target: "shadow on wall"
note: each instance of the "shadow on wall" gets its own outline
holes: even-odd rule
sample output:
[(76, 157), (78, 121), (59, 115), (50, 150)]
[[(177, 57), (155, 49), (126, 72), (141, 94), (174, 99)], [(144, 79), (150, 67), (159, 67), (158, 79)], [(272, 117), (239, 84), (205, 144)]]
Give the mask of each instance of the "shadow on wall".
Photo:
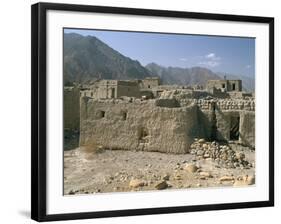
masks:
[(70, 129), (64, 129), (64, 142), (63, 149), (65, 150), (69, 150), (74, 149), (78, 147), (79, 147), (79, 142), (80, 134), (79, 130), (75, 129), (76, 130)]
[[(221, 110), (221, 109), (216, 106), (216, 112), (224, 122), (225, 124), (227, 121), (227, 117)], [(222, 133), (222, 131), (221, 133), (218, 129), (217, 132), (216, 140), (217, 140), (221, 142), (228, 142), (228, 141)], [(218, 121), (217, 122), (218, 124)]]
[(247, 140), (248, 139), (243, 136), (245, 135), (242, 135), (239, 131), (239, 135), (240, 139), (239, 139), (242, 145), (245, 146), (246, 146), (253, 150), (256, 148), (252, 146), (251, 142)]
[[(203, 138), (209, 141), (214, 141), (227, 142), (227, 139), (225, 139), (220, 131), (216, 128), (217, 126), (217, 122), (216, 120), (212, 121), (212, 113), (213, 112), (209, 111), (205, 113), (198, 109), (198, 124), (197, 137), (199, 138)], [(224, 116), (222, 112), (218, 110), (217, 106), (216, 108), (216, 111), (222, 115), (220, 116)], [(216, 122), (215, 124), (212, 122)]]

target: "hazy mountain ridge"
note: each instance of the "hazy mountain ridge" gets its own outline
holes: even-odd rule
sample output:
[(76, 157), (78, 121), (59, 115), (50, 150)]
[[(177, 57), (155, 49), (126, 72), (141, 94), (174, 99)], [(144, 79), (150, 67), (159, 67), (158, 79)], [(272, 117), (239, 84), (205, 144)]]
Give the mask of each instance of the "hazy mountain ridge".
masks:
[(158, 65), (155, 63), (151, 63), (147, 65), (146, 64), (146, 68), (151, 71), (152, 74), (157, 74), (161, 79), (164, 85), (165, 84), (174, 84), (189, 85), (193, 85), (197, 84), (205, 86), (208, 80), (213, 79), (220, 79), (222, 78), (210, 70), (206, 68), (200, 67), (185, 68), (175, 67), (166, 67)]
[(228, 79), (242, 79), (243, 90), (248, 91), (255, 91), (255, 80), (252, 78), (240, 75), (235, 75), (226, 73), (218, 72), (214, 72), (209, 69), (201, 67), (182, 68), (178, 67), (167, 67), (161, 66), (155, 63), (151, 63), (147, 65), (146, 64), (146, 68), (151, 71), (151, 73), (159, 76), (164, 84), (172, 84), (189, 85), (193, 85), (197, 84), (205, 86), (208, 80), (213, 79), (224, 79), (224, 75)]

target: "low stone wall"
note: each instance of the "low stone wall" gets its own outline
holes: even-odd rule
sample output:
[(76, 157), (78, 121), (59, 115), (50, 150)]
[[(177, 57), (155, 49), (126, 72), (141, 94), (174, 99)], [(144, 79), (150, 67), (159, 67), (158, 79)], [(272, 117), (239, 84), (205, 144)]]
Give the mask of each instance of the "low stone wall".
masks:
[(155, 106), (155, 100), (148, 100), (144, 101), (136, 100), (133, 102), (117, 99), (107, 100), (96, 100), (85, 97), (81, 97), (81, 114), (80, 145), (85, 145), (98, 144), (110, 149), (136, 150), (151, 151), (174, 153), (186, 153), (189, 149), (191, 143), (198, 133), (198, 124), (197, 111), (198, 107), (194, 105), (188, 107), (172, 108), (161, 107)]
[(217, 107), (222, 110), (240, 110), (255, 111), (255, 101), (253, 100), (218, 100), (216, 103)]
[(192, 104), (197, 104), (200, 109), (203, 110), (210, 110), (211, 108), (211, 103), (214, 102), (216, 103), (216, 108), (220, 110), (238, 110), (255, 111), (255, 100), (253, 99), (247, 99), (249, 100), (243, 99), (212, 99), (208, 100), (204, 99), (181, 99), (180, 102), (181, 106), (186, 106)]
[[(197, 91), (182, 89), (177, 89), (175, 90), (171, 90), (167, 91), (167, 90), (161, 93), (160, 99), (174, 99), (178, 100), (181, 106), (188, 106), (192, 104), (196, 104), (201, 108), (199, 109), (206, 110), (211, 109), (211, 103), (214, 102), (216, 103), (216, 107), (220, 109), (221, 110), (240, 110), (255, 111), (255, 99), (252, 97), (246, 97), (245, 99), (233, 98), (215, 98), (208, 96), (206, 92), (202, 91)], [(241, 94), (243, 93), (239, 92), (237, 93)], [(209, 97), (209, 99), (205, 99), (208, 98)]]

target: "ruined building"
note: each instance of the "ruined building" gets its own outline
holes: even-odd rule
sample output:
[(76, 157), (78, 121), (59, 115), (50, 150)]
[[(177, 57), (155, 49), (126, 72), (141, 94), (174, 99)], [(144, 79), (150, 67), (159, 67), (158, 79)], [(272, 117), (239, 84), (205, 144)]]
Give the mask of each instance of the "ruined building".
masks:
[(104, 99), (125, 97), (133, 97), (140, 98), (141, 96), (145, 96), (152, 97), (153, 95), (153, 89), (157, 88), (160, 84), (160, 80), (159, 77), (149, 77), (142, 80), (97, 80), (94, 84), (86, 86), (83, 87), (83, 92), (80, 93), (84, 95), (82, 96), (86, 96), (98, 99)]
[[(195, 138), (203, 138), (213, 140), (230, 142), (230, 141), (254, 148), (255, 146), (255, 99), (248, 93), (243, 95), (241, 80), (210, 80), (205, 90), (198, 88), (187, 88), (183, 87), (173, 88), (165, 88), (160, 84), (159, 79), (152, 79), (127, 81), (111, 80), (100, 80), (94, 85), (85, 88), (80, 91), (80, 145), (85, 145), (98, 144), (111, 149), (154, 151), (176, 153), (185, 153), (189, 151), (191, 145)], [(150, 98), (143, 98), (144, 93), (147, 97), (150, 93)], [(212, 92), (210, 89), (217, 90)]]
[(207, 90), (210, 91), (213, 89), (218, 89), (222, 91), (223, 92), (230, 92), (235, 91), (233, 92), (238, 92), (242, 91), (242, 81), (240, 80), (229, 80), (223, 79), (225, 80), (208, 80), (207, 85)]

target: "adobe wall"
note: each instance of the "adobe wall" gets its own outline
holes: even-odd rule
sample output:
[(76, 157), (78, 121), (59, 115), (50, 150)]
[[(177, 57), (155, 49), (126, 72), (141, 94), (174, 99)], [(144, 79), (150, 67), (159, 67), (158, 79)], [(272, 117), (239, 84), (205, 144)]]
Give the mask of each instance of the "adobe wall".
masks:
[(249, 112), (245, 111), (240, 113), (240, 128), (239, 133), (240, 131), (240, 136), (239, 141), (245, 145), (248, 145), (254, 148), (255, 148), (255, 112)]
[(239, 138), (238, 142), (247, 146), (255, 148), (255, 100), (252, 98), (247, 100), (243, 99), (219, 99), (213, 100), (199, 99), (182, 99), (178, 102), (180, 102), (181, 106), (185, 106), (195, 104), (198, 106), (198, 137), (211, 138), (212, 136), (212, 127), (213, 121), (212, 114), (212, 110), (211, 106), (213, 101), (215, 104), (215, 114), (217, 130), (216, 136), (217, 140), (230, 141), (230, 133), (231, 117), (240, 117), (239, 134)]
[(116, 97), (117, 89), (117, 85), (118, 81), (116, 80), (101, 80), (100, 82), (99, 80), (98, 87), (96, 93), (97, 94), (96, 96), (94, 95), (95, 98), (114, 98)]
[[(188, 151), (190, 145), (195, 137), (199, 138), (214, 139), (214, 135), (217, 140), (230, 141), (231, 118), (235, 117), (239, 117), (239, 137), (238, 142), (248, 146), (255, 147), (255, 98), (243, 99), (188, 99), (187, 96), (191, 92), (186, 90), (177, 90), (164, 92), (160, 98), (151, 100), (134, 99), (129, 97), (121, 99), (94, 99), (87, 97), (81, 97), (80, 145), (91, 145), (93, 141), (107, 148), (116, 149), (153, 151), (177, 153), (183, 153)], [(141, 137), (143, 130), (148, 134)], [(212, 105), (215, 105), (215, 110), (212, 109)]]
[(255, 113), (252, 111), (241, 111), (237, 110), (233, 111), (228, 110), (230, 111), (217, 111), (216, 116), (217, 120), (218, 134), (218, 139), (221, 140), (227, 140), (227, 141), (231, 140), (230, 137), (230, 121), (231, 117), (240, 117), (239, 135), (239, 139), (238, 142), (245, 145), (253, 147), (255, 147)]
[[(208, 80), (207, 85), (207, 89), (210, 90), (213, 88), (219, 89), (227, 89), (227, 80)], [(223, 87), (224, 85), (224, 88)]]
[[(242, 91), (242, 81), (240, 80), (228, 80), (228, 84), (227, 91)], [(233, 90), (233, 86), (234, 84), (235, 88)]]
[(80, 122), (80, 105), (79, 101), (80, 97), (80, 92), (79, 88), (75, 87), (65, 87), (64, 90), (63, 106), (64, 114), (64, 129), (79, 130)]
[(90, 145), (94, 142), (110, 149), (136, 150), (151, 151), (174, 153), (184, 153), (188, 151), (190, 145), (197, 136), (198, 129), (197, 106), (191, 105), (188, 107), (170, 108), (159, 106), (155, 106), (155, 100), (150, 100), (142, 101), (137, 99), (132, 102), (118, 99), (106, 100), (96, 100), (85, 97), (81, 98), (81, 114), (80, 145)]
[(142, 80), (142, 88), (148, 88), (148, 89), (156, 87), (160, 85), (160, 78), (158, 77), (148, 77)]
[[(239, 138), (238, 142), (244, 145), (249, 146), (255, 148), (255, 111), (250, 107), (246, 107), (242, 109), (232, 106), (230, 106), (235, 108), (216, 106), (215, 114), (216, 120), (216, 126), (217, 130), (216, 135), (217, 140), (226, 141), (231, 141), (230, 137), (231, 119), (233, 117), (240, 117), (239, 134)], [(204, 127), (203, 131), (206, 137), (210, 139), (212, 131), (211, 127), (212, 121), (212, 111), (206, 105), (202, 108), (202, 104), (199, 115), (200, 122)]]
[(123, 96), (134, 97), (140, 97), (140, 92), (139, 87), (137, 82), (132, 81), (112, 80), (100, 80), (93, 85), (85, 89), (81, 92), (81, 96), (87, 96), (93, 98), (99, 99), (103, 99), (118, 98)]
[(207, 88), (209, 91), (213, 89), (213, 88), (229, 91), (242, 91), (242, 81), (240, 80), (208, 80), (207, 84)]
[(117, 97), (127, 96), (130, 97), (140, 97), (140, 92), (138, 84), (135, 82), (128, 82), (120, 81), (118, 82), (117, 91)]

